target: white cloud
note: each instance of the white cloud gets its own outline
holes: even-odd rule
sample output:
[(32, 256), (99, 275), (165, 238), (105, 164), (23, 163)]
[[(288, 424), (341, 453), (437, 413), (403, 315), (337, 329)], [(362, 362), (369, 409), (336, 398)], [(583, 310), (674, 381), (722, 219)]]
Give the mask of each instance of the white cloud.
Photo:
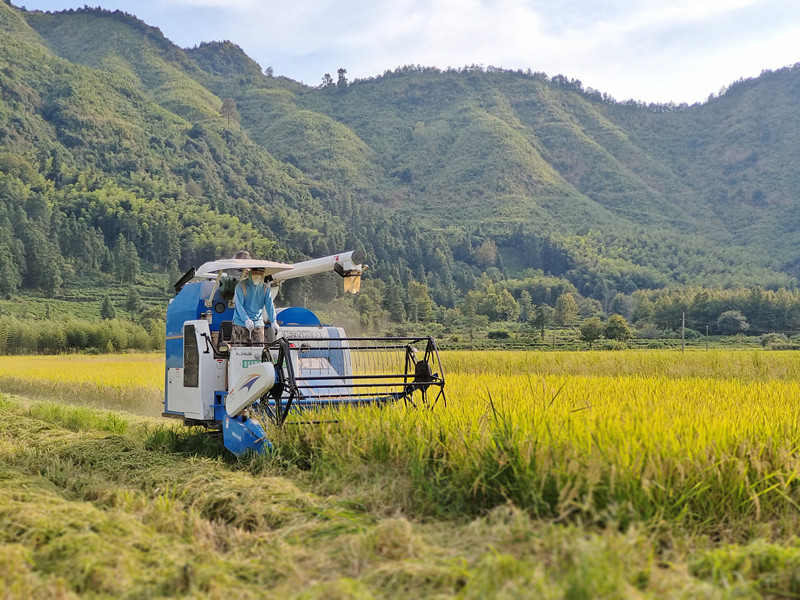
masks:
[(194, 8), (216, 8), (228, 10), (233, 10), (241, 12), (255, 10), (257, 11), (262, 4), (256, 0), (164, 0), (160, 3), (163, 7)]
[[(543, 71), (551, 75), (562, 74), (621, 99), (633, 98), (648, 101), (699, 101), (733, 80), (800, 60), (795, 42), (800, 32), (800, 4), (795, 0), (585, 0), (319, 0), (166, 0), (147, 2), (128, 0), (101, 0), (108, 9), (121, 8), (160, 28), (169, 38), (184, 46), (229, 38), (263, 66), (272, 65), (277, 73), (315, 85), (323, 74), (344, 66), (350, 78), (374, 76), (405, 63), (443, 67), (479, 64)], [(28, 0), (29, 7), (55, 9), (83, 5), (85, 0)]]

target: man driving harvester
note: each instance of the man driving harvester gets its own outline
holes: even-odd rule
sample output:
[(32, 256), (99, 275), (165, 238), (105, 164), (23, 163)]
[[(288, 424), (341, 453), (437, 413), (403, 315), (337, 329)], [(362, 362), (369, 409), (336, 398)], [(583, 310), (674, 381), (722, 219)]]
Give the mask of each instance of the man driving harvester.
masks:
[(277, 338), (280, 329), (276, 320), (276, 310), (269, 290), (269, 286), (265, 281), (265, 269), (256, 267), (251, 269), (248, 277), (243, 278), (235, 289), (235, 302), (232, 332), (232, 343), (264, 343), (264, 338), (265, 316)]

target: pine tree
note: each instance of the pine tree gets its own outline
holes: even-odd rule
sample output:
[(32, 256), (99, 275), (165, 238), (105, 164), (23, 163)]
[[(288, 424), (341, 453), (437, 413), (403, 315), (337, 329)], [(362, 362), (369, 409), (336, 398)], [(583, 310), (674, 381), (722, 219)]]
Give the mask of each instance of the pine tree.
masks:
[(6, 244), (0, 244), (0, 294), (7, 295), (16, 291), (21, 283), (21, 276), (12, 252)]
[(408, 289), (411, 304), (416, 313), (415, 318), (411, 320), (426, 322), (432, 318), (435, 306), (429, 294), (427, 285), (419, 283), (415, 281), (410, 281)]
[(520, 311), (519, 314), (519, 320), (523, 323), (527, 323), (532, 318), (534, 310), (531, 294), (526, 290), (521, 290), (518, 302)]
[(228, 127), (230, 127), (231, 122), (238, 123), (240, 122), (240, 116), (234, 99), (230, 98), (224, 98), (220, 112), (221, 116), (226, 119)]
[(341, 90), (347, 88), (348, 83), (346, 75), (347, 74), (347, 70), (343, 68), (338, 68), (337, 73), (338, 77), (336, 86)]
[(102, 302), (100, 309), (100, 315), (102, 319), (106, 320), (110, 319), (114, 319), (116, 315), (116, 311), (113, 304), (108, 295), (105, 295)]
[(406, 312), (398, 284), (391, 283), (387, 287), (385, 299), (385, 309), (389, 312), (390, 318), (393, 322), (401, 323), (406, 320)]
[(118, 280), (125, 282), (132, 283), (137, 279), (140, 273), (140, 262), (135, 245), (131, 242), (127, 241), (121, 233), (120, 233), (117, 239), (114, 252), (114, 272)]
[(140, 295), (136, 288), (131, 287), (126, 297), (124, 306), (127, 311), (132, 314), (138, 314), (142, 310), (143, 306), (142, 300)]

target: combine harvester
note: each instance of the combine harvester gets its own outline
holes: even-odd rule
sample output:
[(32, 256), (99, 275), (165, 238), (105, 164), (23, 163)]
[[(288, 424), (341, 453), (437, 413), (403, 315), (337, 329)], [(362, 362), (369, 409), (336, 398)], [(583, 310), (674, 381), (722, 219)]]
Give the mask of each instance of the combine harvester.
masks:
[[(221, 430), (225, 447), (237, 456), (249, 451), (262, 452), (272, 447), (264, 427), (269, 422), (281, 428), (291, 414), (318, 408), (363, 405), (380, 405), (401, 401), (432, 406), (444, 395), (444, 378), (435, 341), (432, 337), (350, 338), (341, 327), (323, 325), (313, 312), (300, 306), (276, 309), (280, 333), (277, 338), (268, 326), (265, 344), (232, 344), (231, 337), (235, 286), (252, 269), (263, 268), (274, 300), (283, 281), (333, 270), (344, 278), (345, 291), (359, 292), (365, 254), (358, 250), (293, 264), (251, 259), (216, 260), (191, 269), (175, 284), (176, 295), (168, 306), (166, 320), (166, 371), (164, 416), (183, 419), (185, 425)], [(315, 421), (288, 421), (306, 423)]]

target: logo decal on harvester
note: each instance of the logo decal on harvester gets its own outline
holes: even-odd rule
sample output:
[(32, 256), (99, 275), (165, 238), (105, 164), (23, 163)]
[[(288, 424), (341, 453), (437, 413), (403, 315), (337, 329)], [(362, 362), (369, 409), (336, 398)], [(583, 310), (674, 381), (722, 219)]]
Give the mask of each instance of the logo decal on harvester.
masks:
[(257, 375), (251, 375), (249, 379), (243, 383), (240, 387), (240, 390), (245, 388), (249, 391), (250, 391), (255, 382), (260, 378), (260, 375), (255, 374)]

